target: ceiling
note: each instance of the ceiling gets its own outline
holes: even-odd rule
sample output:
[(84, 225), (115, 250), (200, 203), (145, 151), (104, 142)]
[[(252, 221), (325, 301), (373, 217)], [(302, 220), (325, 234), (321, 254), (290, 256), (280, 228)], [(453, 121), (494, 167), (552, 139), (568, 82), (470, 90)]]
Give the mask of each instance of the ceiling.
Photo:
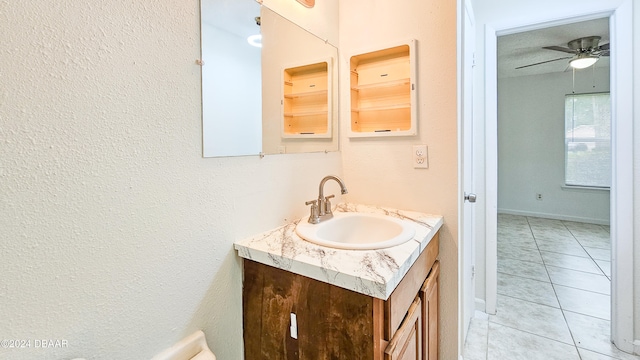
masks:
[[(565, 71), (568, 66), (568, 60), (562, 60), (520, 69), (514, 69), (520, 66), (571, 56), (571, 54), (541, 48), (545, 46), (558, 46), (567, 47), (567, 43), (574, 39), (589, 36), (601, 36), (600, 45), (609, 43), (609, 18), (592, 20), (501, 36), (497, 40), (498, 78), (534, 75)], [(253, 0), (202, 0), (202, 22), (224, 29), (244, 38), (261, 31), (256, 24), (254, 18), (260, 15), (260, 4)], [(609, 67), (609, 57), (601, 57), (595, 67)]]
[[(514, 69), (517, 67), (564, 57), (571, 56), (571, 54), (553, 50), (543, 49), (544, 46), (558, 46), (567, 47), (567, 43), (574, 39), (590, 36), (601, 36), (600, 45), (609, 43), (609, 18), (604, 18), (581, 22), (501, 36), (497, 40), (498, 78), (533, 75), (557, 72), (563, 72), (567, 69), (569, 59), (561, 60), (520, 69)], [(601, 57), (595, 67), (609, 67), (609, 57)]]
[(255, 21), (255, 17), (260, 16), (260, 4), (254, 0), (201, 0), (201, 21), (205, 23), (227, 31), (239, 36), (245, 38), (251, 35), (260, 33), (260, 29)]

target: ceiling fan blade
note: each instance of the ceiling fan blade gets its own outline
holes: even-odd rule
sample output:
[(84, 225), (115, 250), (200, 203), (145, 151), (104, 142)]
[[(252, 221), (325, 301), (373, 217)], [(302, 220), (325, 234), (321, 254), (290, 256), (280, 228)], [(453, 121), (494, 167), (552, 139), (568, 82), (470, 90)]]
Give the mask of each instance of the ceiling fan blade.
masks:
[(516, 69), (520, 69), (524, 68), (538, 65), (556, 61), (568, 59), (570, 59), (573, 57), (561, 57), (563, 58), (559, 58), (541, 62), (535, 63), (514, 68)]
[(610, 45), (609, 43), (599, 46), (598, 48), (594, 53), (600, 56), (610, 56)]
[(557, 46), (547, 46), (542, 48), (552, 50), (559, 51), (574, 54), (577, 52), (573, 50), (568, 48)]

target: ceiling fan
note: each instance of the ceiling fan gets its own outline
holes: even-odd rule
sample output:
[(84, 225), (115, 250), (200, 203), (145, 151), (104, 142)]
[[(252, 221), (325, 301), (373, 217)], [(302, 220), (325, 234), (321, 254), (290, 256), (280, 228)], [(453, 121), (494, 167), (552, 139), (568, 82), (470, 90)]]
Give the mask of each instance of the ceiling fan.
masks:
[(567, 48), (559, 46), (545, 46), (544, 49), (553, 50), (573, 54), (573, 56), (564, 57), (517, 67), (515, 69), (520, 69), (524, 68), (561, 60), (570, 59), (569, 66), (578, 69), (583, 69), (593, 65), (597, 62), (600, 56), (609, 56), (610, 52), (609, 44), (598, 45), (601, 38), (600, 36), (591, 36), (571, 40), (568, 44)]

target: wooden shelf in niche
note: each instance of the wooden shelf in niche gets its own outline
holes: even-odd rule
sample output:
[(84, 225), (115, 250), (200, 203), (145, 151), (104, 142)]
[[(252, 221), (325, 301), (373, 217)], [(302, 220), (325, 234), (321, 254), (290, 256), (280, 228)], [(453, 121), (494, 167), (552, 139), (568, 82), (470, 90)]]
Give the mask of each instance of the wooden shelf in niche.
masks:
[(282, 138), (331, 138), (331, 111), (330, 60), (300, 66), (285, 68), (283, 74), (282, 125)]
[(417, 135), (416, 87), (415, 82), (416, 72), (415, 49), (415, 39), (410, 41), (387, 48), (352, 56), (350, 60), (350, 73), (351, 121), (349, 129), (349, 137), (408, 136)]

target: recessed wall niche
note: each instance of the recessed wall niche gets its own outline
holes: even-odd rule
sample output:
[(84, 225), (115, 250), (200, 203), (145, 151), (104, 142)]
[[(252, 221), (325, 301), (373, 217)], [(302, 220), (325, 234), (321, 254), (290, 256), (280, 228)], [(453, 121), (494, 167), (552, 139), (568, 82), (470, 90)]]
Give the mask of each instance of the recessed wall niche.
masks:
[(416, 81), (416, 56), (415, 52), (416, 40), (411, 40), (404, 43), (396, 44), (384, 49), (372, 51), (351, 56), (350, 61), (350, 91), (351, 119), (349, 129), (349, 137), (408, 136), (417, 135), (417, 111), (416, 102), (417, 96)]
[(331, 59), (324, 61), (287, 68), (283, 69), (282, 100), (282, 138), (331, 138), (331, 124), (330, 63)]

